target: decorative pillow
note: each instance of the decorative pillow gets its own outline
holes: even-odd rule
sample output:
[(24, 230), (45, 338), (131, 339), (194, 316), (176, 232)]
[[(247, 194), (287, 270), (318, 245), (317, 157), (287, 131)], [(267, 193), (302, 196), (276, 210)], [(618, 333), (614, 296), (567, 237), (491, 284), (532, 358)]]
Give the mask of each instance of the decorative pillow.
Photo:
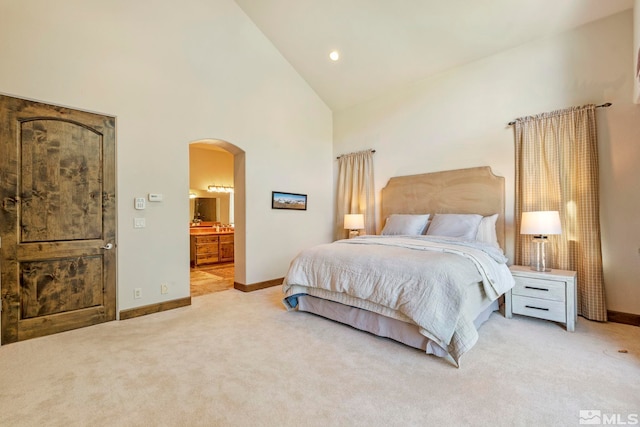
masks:
[(427, 231), (427, 235), (454, 237), (458, 237), (468, 240), (475, 240), (478, 230), (479, 225), (483, 217), (481, 215), (473, 214), (435, 214)]
[(419, 235), (423, 234), (427, 224), (430, 215), (428, 214), (417, 215), (407, 214), (392, 214), (387, 219), (384, 227), (380, 235)]
[(476, 237), (476, 240), (491, 244), (499, 248), (496, 231), (496, 225), (498, 214), (483, 217), (479, 225)]

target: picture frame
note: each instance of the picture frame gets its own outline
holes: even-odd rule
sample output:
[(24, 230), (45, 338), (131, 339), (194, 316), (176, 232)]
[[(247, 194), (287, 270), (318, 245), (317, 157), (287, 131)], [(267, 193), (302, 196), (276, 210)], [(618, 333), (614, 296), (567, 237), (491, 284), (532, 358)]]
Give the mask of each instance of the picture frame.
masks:
[(293, 193), (277, 191), (272, 191), (272, 209), (302, 210), (307, 210), (307, 195), (303, 194)]

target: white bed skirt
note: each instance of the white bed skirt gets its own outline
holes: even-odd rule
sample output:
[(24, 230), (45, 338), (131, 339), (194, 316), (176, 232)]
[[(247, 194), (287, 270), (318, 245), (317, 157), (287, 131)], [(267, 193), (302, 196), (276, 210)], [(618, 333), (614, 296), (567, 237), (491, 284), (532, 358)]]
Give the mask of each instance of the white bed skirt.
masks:
[[(424, 351), (428, 354), (432, 354), (439, 357), (448, 357), (450, 353), (420, 333), (417, 325), (388, 317), (377, 313), (309, 295), (297, 295), (298, 310), (315, 314), (379, 336), (389, 338), (407, 345)], [(472, 305), (476, 313), (474, 324), (477, 329), (488, 319), (492, 312), (499, 309), (498, 299), (492, 302), (485, 299), (481, 301), (475, 301)]]

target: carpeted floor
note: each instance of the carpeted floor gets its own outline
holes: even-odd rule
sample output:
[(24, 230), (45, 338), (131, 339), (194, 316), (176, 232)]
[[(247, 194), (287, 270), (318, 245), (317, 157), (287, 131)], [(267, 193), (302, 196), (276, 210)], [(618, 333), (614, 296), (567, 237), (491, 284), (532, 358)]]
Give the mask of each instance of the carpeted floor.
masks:
[(463, 357), (460, 370), (445, 361), (390, 341), (305, 313), (284, 311), (280, 286), (248, 293), (232, 290), (196, 297), (190, 306), (128, 320), (109, 323), (0, 347), (0, 424), (8, 426), (482, 426), (579, 426), (580, 410), (597, 410), (608, 415), (618, 414), (623, 419), (640, 411), (640, 328), (626, 325), (593, 323), (580, 318), (573, 334), (557, 324), (518, 316), (508, 320), (496, 312), (481, 328), (478, 344)]

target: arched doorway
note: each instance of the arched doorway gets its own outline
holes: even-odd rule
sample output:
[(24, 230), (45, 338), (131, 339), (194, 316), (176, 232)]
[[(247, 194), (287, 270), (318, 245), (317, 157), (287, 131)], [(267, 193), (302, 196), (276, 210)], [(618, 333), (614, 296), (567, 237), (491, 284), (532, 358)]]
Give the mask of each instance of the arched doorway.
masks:
[[(192, 296), (232, 288), (235, 283), (244, 283), (246, 275), (245, 248), (245, 151), (228, 142), (216, 139), (201, 139), (189, 143), (189, 193), (190, 217), (189, 221), (192, 288)], [(229, 256), (229, 241), (232, 246), (231, 263)], [(193, 281), (202, 281), (195, 285)]]

